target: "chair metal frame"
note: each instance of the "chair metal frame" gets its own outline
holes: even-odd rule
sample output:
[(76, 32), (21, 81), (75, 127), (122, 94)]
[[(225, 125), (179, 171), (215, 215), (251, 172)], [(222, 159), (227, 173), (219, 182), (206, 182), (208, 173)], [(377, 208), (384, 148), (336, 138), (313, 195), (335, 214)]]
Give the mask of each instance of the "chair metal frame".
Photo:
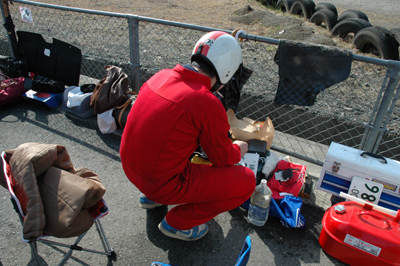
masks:
[[(49, 235), (44, 235), (32, 240), (27, 240), (22, 237), (22, 240), (30, 245), (31, 253), (31, 260), (34, 259), (37, 265), (41, 265), (38, 251), (37, 246), (37, 242), (40, 242), (49, 246), (57, 246), (62, 247), (69, 248), (68, 252), (64, 255), (62, 259), (58, 265), (60, 266), (64, 264), (72, 255), (72, 251), (81, 251), (99, 254), (107, 256), (109, 261), (116, 261), (117, 257), (116, 253), (110, 246), (100, 221), (100, 217), (101, 218), (108, 214), (109, 210), (108, 207), (103, 199), (97, 204), (102, 207), (100, 214), (94, 219), (94, 223), (102, 244), (104, 251), (93, 250), (82, 247), (78, 245), (88, 231), (78, 236), (74, 243), (70, 245), (51, 240), (45, 239)], [(1, 157), (3, 165), (4, 175), (11, 198), (11, 201), (16, 212), (17, 213), (22, 226), (23, 224), (25, 216), (22, 210), (21, 204), (14, 191), (12, 183), (12, 175), (8, 161), (7, 155), (2, 151)]]

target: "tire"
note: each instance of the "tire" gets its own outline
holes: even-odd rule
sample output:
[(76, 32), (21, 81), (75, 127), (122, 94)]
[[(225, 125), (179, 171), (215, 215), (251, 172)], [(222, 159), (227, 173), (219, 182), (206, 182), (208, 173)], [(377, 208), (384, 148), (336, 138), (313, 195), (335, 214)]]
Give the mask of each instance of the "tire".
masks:
[(357, 18), (350, 18), (339, 22), (335, 25), (331, 31), (332, 36), (339, 36), (340, 38), (344, 38), (352, 32), (355, 36), (362, 28), (372, 27), (372, 25), (367, 21), (363, 19)]
[(309, 20), (315, 11), (315, 3), (311, 0), (294, 0), (294, 1), (290, 9), (290, 13), (292, 14), (301, 16)]
[(330, 10), (326, 9), (322, 9), (314, 13), (310, 20), (310, 21), (318, 26), (322, 26), (324, 24), (326, 29), (330, 31), (331, 31), (334, 26), (335, 26), (337, 22), (337, 18), (334, 12)]
[(393, 35), (394, 39), (396, 40), (399, 45), (400, 45), (400, 28), (393, 28), (395, 29), (391, 29), (390, 31)]
[(291, 7), (293, 3), (293, 0), (278, 0), (276, 7), (279, 10), (283, 12), (289, 12)]
[(346, 19), (351, 18), (358, 18), (363, 19), (369, 22), (368, 16), (364, 13), (362, 11), (356, 10), (346, 10), (348, 11), (344, 11), (338, 18), (338, 22), (340, 22)]
[(338, 13), (336, 8), (333, 4), (325, 2), (323, 2), (318, 4), (317, 4), (315, 8), (315, 12), (317, 12), (321, 10), (326, 9), (331, 10), (335, 15), (337, 19)]
[(269, 7), (275, 7), (277, 3), (277, 0), (261, 0), (262, 2), (262, 4), (266, 5), (267, 7), (271, 6)]
[[(400, 28), (393, 28), (395, 29), (391, 29), (390, 31), (393, 35), (394, 39), (398, 42), (397, 43), (400, 48)], [(397, 49), (399, 52), (399, 58), (400, 56), (400, 51), (399, 51), (400, 49), (399, 48)]]
[(399, 45), (400, 45), (400, 28), (393, 28), (395, 29), (391, 29), (390, 31), (393, 35), (393, 36)]
[(376, 26), (377, 29), (384, 33), (387, 39), (389, 45), (392, 52), (392, 56), (390, 58), (395, 60), (399, 60), (399, 51), (398, 53), (399, 44), (396, 40), (394, 35), (392, 32), (385, 28), (384, 27)]
[(368, 53), (373, 54), (383, 59), (393, 59), (398, 60), (394, 58), (396, 54), (398, 59), (398, 51), (393, 51), (393, 47), (391, 47), (390, 42), (382, 31), (375, 27), (368, 27), (363, 29), (362, 29), (356, 34), (354, 38), (353, 43), (357, 49), (364, 53)]

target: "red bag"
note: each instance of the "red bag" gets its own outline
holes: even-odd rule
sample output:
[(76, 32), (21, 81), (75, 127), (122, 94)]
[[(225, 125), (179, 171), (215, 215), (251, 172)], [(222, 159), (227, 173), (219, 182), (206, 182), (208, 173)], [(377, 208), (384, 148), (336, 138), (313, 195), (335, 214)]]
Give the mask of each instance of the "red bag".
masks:
[(267, 184), (273, 193), (272, 196), (275, 199), (281, 199), (287, 195), (292, 195), (296, 197), (298, 196), (305, 182), (306, 174), (306, 166), (301, 165), (289, 162), (284, 160), (280, 160), (275, 168), (273, 176), (268, 180)]
[(0, 75), (6, 78), (5, 80), (1, 80), (0, 83), (0, 107), (6, 104), (12, 103), (13, 102), (21, 98), (25, 91), (24, 86), (24, 77), (12, 78), (0, 73)]

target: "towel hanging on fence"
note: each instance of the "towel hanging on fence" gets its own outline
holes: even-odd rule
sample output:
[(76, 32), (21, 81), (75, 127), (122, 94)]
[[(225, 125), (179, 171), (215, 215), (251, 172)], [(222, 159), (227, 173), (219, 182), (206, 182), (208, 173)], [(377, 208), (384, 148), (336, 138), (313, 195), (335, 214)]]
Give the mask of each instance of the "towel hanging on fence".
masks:
[(229, 82), (221, 89), (218, 91), (224, 96), (221, 100), (226, 110), (231, 109), (236, 112), (240, 101), (241, 90), (251, 76), (253, 72), (252, 70), (244, 67), (242, 63)]
[(286, 40), (280, 40), (277, 52), (274, 59), (279, 67), (279, 83), (277, 92), (275, 96), (274, 103), (278, 105), (285, 104), (291, 104), (303, 106), (311, 106), (315, 103), (316, 97), (320, 92), (331, 86), (347, 79), (351, 71), (352, 55), (350, 51), (346, 51), (331, 47), (297, 42)]

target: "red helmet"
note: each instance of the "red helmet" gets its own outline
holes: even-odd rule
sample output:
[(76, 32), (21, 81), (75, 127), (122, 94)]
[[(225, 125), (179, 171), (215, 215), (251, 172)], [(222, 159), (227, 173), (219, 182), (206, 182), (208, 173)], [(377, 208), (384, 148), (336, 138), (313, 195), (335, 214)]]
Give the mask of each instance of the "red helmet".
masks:
[(226, 84), (236, 72), (242, 62), (242, 55), (241, 48), (237, 40), (229, 34), (225, 32), (219, 31), (213, 31), (204, 35), (196, 44), (193, 50), (191, 60), (192, 62), (198, 59), (204, 59), (209, 62), (214, 69), (217, 76), (218, 81), (222, 84)]

